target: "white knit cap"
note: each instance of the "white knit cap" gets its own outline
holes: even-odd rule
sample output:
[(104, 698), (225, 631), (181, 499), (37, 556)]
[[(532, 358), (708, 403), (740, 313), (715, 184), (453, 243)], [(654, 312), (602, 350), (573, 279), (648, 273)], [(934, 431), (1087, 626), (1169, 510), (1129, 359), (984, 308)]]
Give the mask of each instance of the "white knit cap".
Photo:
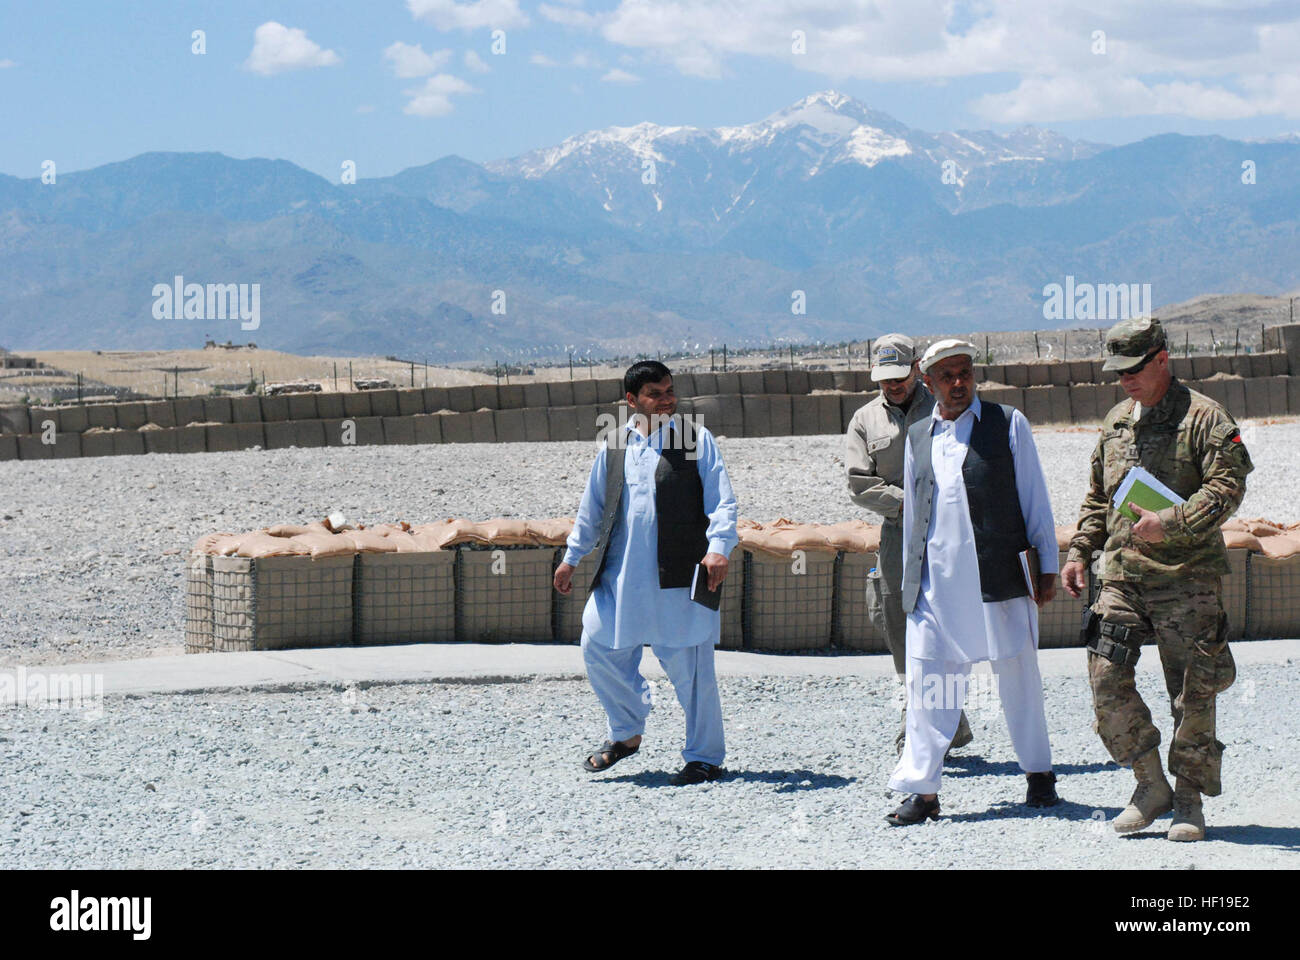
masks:
[(953, 338), (947, 338), (935, 342), (928, 347), (920, 360), (919, 367), (923, 373), (928, 373), (931, 367), (940, 361), (953, 356), (967, 356), (974, 359), (976, 348), (968, 342)]

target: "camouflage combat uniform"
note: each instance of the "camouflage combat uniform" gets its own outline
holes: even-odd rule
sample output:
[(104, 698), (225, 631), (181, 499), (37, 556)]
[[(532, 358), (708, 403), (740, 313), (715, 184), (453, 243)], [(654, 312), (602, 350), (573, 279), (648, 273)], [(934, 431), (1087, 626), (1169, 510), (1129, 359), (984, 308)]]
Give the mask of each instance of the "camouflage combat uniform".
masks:
[[(1091, 484), (1080, 511), (1079, 528), (1071, 543), (1068, 560), (1089, 564), (1094, 550), (1102, 550), (1100, 593), (1092, 609), (1103, 622), (1130, 629), (1119, 645), (1127, 649), (1128, 662), (1118, 662), (1088, 651), (1088, 666), (1096, 716), (1095, 728), (1115, 761), (1125, 766), (1159, 746), (1160, 735), (1134, 683), (1134, 665), (1142, 642), (1154, 638), (1161, 658), (1175, 726), (1168, 759), (1169, 770), (1211, 797), (1220, 794), (1221, 743), (1215, 738), (1215, 696), (1233, 683), (1236, 670), (1226, 641), (1226, 621), (1221, 602), (1221, 577), (1229, 571), (1220, 526), (1239, 506), (1245, 492), (1245, 476), (1254, 468), (1232, 417), (1220, 404), (1172, 379), (1163, 399), (1135, 419), (1135, 401), (1127, 398), (1107, 412), (1091, 462)], [(1131, 536), (1133, 522), (1112, 506), (1112, 497), (1130, 468), (1138, 463), (1187, 501), (1158, 511), (1166, 538), (1154, 544)]]

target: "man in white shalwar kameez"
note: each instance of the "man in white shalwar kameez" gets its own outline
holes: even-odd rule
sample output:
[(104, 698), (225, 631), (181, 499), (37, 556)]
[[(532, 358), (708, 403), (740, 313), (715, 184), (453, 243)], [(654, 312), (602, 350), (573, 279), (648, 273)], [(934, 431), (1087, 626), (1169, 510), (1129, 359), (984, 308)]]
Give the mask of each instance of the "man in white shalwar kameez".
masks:
[(886, 819), (899, 826), (939, 817), (938, 793), (945, 753), (957, 729), (972, 663), (990, 661), (1013, 745), (1028, 780), (1027, 804), (1040, 807), (1057, 803), (1037, 657), (1038, 612), (1019, 565), (1019, 550), (1036, 547), (1042, 571), (1037, 582), (1038, 606), (1054, 596), (1058, 559), (1054, 522), (1047, 489), (1028, 421), (1018, 410), (980, 403), (973, 381), (973, 345), (955, 340), (940, 340), (928, 349), (919, 364), (936, 399), (933, 414), (909, 430), (904, 467), (904, 608), (908, 610), (906, 637), (908, 701), (904, 749), (888, 786), (911, 796)]

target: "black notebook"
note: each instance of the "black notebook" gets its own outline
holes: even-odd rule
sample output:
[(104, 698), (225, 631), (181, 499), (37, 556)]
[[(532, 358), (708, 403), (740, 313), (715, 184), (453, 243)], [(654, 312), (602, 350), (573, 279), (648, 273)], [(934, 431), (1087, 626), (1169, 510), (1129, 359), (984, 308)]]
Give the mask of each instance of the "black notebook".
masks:
[(717, 590), (710, 591), (707, 586), (708, 580), (708, 570), (702, 563), (696, 565), (691, 588), (691, 599), (713, 610), (718, 610), (720, 605), (722, 584), (719, 585)]

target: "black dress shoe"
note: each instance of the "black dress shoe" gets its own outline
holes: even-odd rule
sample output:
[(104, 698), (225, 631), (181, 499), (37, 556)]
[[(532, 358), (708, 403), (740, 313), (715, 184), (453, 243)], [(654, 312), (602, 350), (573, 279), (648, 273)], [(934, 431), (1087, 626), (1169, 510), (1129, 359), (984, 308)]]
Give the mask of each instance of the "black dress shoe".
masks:
[(910, 825), (922, 822), (926, 819), (938, 820), (940, 812), (940, 806), (937, 798), (927, 801), (922, 798), (920, 794), (912, 794), (894, 811), (886, 816), (886, 820), (893, 825)]
[(1056, 775), (1051, 771), (1044, 773), (1027, 773), (1028, 788), (1027, 786), (1026, 804), (1031, 807), (1046, 807), (1055, 805), (1061, 801), (1055, 790)]
[(673, 775), (670, 780), (671, 785), (688, 785), (717, 780), (726, 774), (726, 770), (719, 766), (699, 761), (689, 761), (678, 773)]

